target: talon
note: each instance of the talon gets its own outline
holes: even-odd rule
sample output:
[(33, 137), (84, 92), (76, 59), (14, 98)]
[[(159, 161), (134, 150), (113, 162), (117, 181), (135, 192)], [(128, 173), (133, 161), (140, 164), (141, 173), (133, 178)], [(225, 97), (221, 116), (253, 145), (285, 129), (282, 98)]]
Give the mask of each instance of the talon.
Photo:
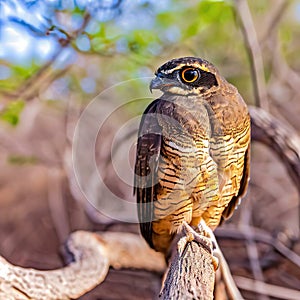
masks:
[(212, 262), (214, 269), (214, 271), (218, 271), (217, 270), (219, 266), (219, 259), (215, 256), (212, 254)]
[(186, 238), (187, 242), (192, 242), (195, 238), (194, 234), (190, 231), (186, 233)]
[(182, 255), (187, 245), (188, 240), (187, 239), (186, 237), (182, 237), (178, 242), (177, 245), (177, 249), (179, 256), (183, 256)]

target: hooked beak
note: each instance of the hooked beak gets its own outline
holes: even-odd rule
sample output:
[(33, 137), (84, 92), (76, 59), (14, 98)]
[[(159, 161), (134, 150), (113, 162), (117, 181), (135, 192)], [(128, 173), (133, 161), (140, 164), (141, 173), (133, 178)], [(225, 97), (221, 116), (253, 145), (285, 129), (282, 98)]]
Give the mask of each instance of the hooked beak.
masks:
[(161, 90), (165, 87), (169, 86), (174, 85), (174, 84), (173, 80), (169, 79), (165, 77), (159, 76), (157, 76), (151, 81), (150, 86), (150, 91), (152, 94), (152, 90), (156, 89), (160, 89)]

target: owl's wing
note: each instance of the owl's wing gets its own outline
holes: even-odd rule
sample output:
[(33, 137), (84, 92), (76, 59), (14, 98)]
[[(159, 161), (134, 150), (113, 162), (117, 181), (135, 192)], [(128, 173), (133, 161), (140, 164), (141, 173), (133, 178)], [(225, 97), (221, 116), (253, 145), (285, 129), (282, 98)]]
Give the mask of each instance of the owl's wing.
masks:
[(249, 145), (245, 153), (244, 161), (243, 172), (242, 178), (240, 182), (240, 186), (238, 194), (232, 198), (228, 205), (224, 210), (222, 214), (221, 220), (220, 224), (221, 223), (225, 220), (231, 217), (236, 207), (238, 206), (241, 199), (246, 193), (248, 185), (250, 174), (250, 142)]
[(154, 208), (153, 203), (156, 199), (157, 176), (158, 161), (161, 148), (161, 141), (162, 137), (161, 132), (161, 128), (158, 123), (156, 115), (157, 111), (157, 105), (160, 99), (157, 99), (148, 106), (143, 115), (141, 120), (138, 137), (135, 170), (135, 177), (134, 192), (137, 196), (138, 214), (141, 232), (144, 237), (151, 247), (153, 247), (152, 238), (152, 232), (153, 210)]

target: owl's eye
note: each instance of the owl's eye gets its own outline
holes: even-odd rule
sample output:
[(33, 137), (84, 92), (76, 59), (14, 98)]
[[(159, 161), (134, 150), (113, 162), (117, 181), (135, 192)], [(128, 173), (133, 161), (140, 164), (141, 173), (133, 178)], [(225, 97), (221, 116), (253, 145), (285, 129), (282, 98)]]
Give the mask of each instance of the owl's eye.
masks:
[(185, 68), (181, 73), (181, 77), (184, 82), (189, 83), (195, 82), (199, 77), (199, 73), (197, 69), (193, 68)]

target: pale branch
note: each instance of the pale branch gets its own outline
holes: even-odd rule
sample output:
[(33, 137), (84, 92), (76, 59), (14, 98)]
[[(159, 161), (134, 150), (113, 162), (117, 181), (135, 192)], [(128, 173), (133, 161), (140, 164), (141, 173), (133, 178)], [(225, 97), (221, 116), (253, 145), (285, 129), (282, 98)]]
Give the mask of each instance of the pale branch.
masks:
[(96, 234), (82, 231), (78, 231), (70, 235), (66, 245), (66, 252), (68, 261), (71, 261), (68, 266), (56, 270), (42, 271), (34, 269), (15, 266), (10, 263), (0, 256), (0, 299), (52, 300), (76, 299), (92, 289), (105, 280), (110, 265), (117, 268), (140, 268), (147, 269), (152, 271), (161, 272), (165, 269), (165, 263), (162, 256), (149, 248), (141, 237), (135, 234), (110, 232)]
[(267, 284), (266, 283), (247, 278), (239, 276), (234, 276), (235, 281), (240, 289), (249, 291), (253, 292), (254, 291), (261, 294), (267, 295), (271, 297), (273, 297), (277, 299), (294, 300), (299, 300), (300, 298), (300, 291), (287, 288), (278, 286), (277, 285)]
[(106, 248), (106, 257), (108, 258), (110, 265), (116, 269), (122, 268), (126, 268), (143, 269), (160, 273), (164, 272), (166, 268), (165, 260), (162, 254), (151, 249), (140, 235), (130, 233), (122, 232), (97, 232), (98, 235), (101, 242), (103, 242)]
[(247, 0), (234, 0), (235, 5), (237, 13), (240, 19), (241, 29), (244, 39), (250, 62), (253, 87), (255, 99), (256, 106), (258, 106), (268, 110), (267, 93), (265, 82), (264, 68), (262, 55), (257, 36), (253, 20), (248, 4)]
[(0, 264), (0, 299), (23, 299), (50, 300), (58, 299), (62, 300), (76, 298), (88, 291), (104, 280), (109, 268), (109, 262), (105, 255), (106, 252), (104, 246), (100, 244), (95, 234), (80, 232), (73, 233), (68, 241), (67, 246), (68, 253), (72, 256), (72, 262), (67, 266), (61, 269), (46, 271), (42, 271), (29, 268), (22, 268), (11, 264), (1, 257)]
[(229, 299), (239, 300), (243, 300), (244, 299), (241, 294), (232, 276), (230, 269), (224, 256), (218, 244), (215, 245), (217, 245), (217, 249), (215, 251), (216, 256), (219, 258), (220, 266), (220, 271), (218, 272), (220, 275), (221, 280), (223, 280), (227, 294), (229, 297)]
[(262, 109), (254, 107), (249, 107), (251, 119), (252, 140), (260, 142), (264, 144), (275, 152), (285, 166), (300, 195), (300, 139), (298, 135), (294, 129), (271, 115), (267, 112)]

